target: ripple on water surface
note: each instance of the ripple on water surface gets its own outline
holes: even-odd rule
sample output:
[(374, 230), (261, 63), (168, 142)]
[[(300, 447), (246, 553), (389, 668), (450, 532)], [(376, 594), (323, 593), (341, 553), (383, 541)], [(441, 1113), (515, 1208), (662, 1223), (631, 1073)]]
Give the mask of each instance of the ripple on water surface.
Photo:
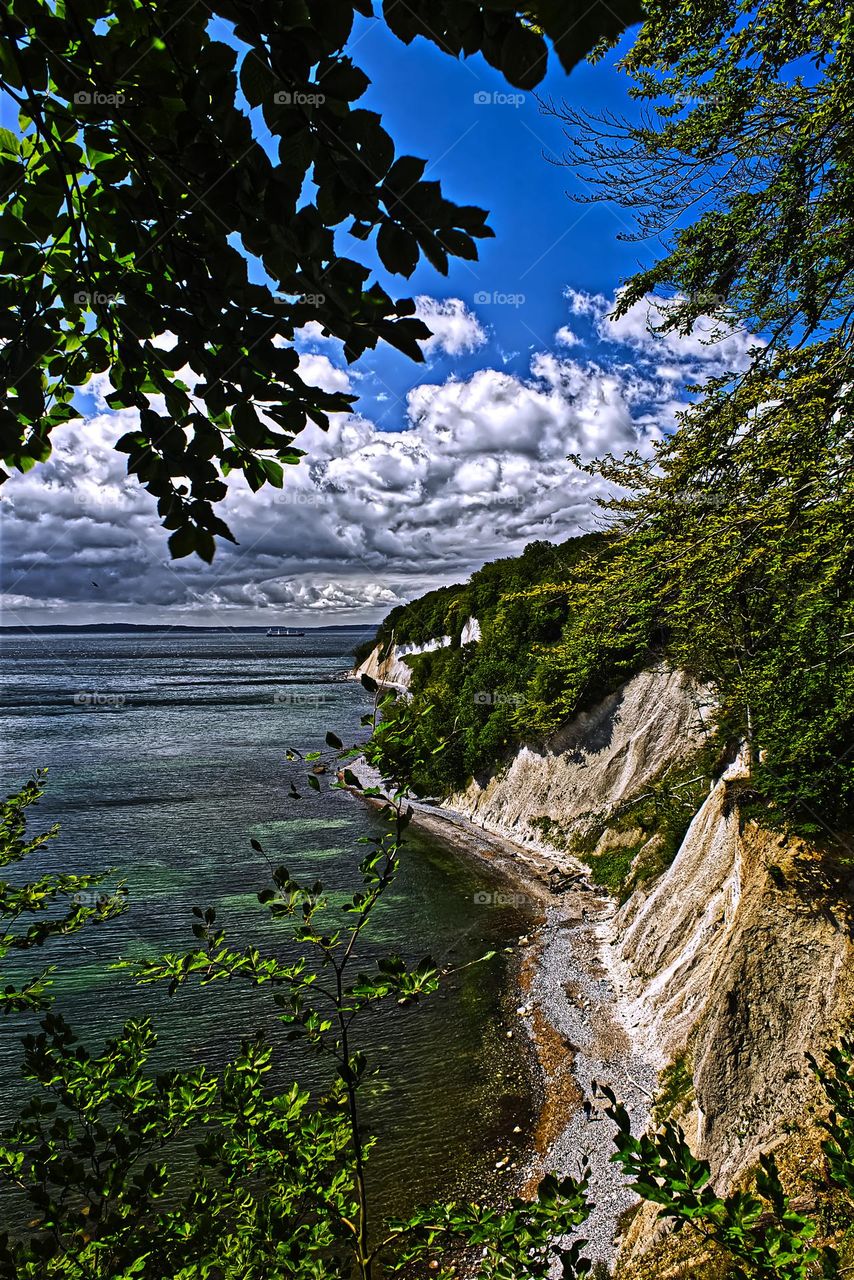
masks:
[[(339, 908), (357, 885), (358, 836), (379, 830), (379, 819), (346, 794), (304, 792), (301, 802), (288, 800), (290, 780), (300, 778), (298, 767), (286, 762), (286, 749), (317, 750), (329, 729), (352, 741), (369, 700), (359, 684), (339, 678), (362, 634), (317, 631), (295, 642), (233, 632), (218, 634), (96, 634), (3, 636), (6, 689), (0, 753), (5, 791), (15, 788), (36, 766), (50, 765), (50, 786), (32, 821), (41, 829), (59, 820), (63, 834), (43, 852), (46, 868), (80, 871), (114, 867), (128, 889), (128, 909), (121, 917), (55, 947), (57, 1004), (86, 1042), (95, 1047), (130, 1017), (152, 1014), (159, 1034), (155, 1065), (201, 1062), (219, 1068), (260, 1023), (276, 1047), (278, 1080), (321, 1084), (318, 1066), (285, 1038), (266, 994), (231, 984), (183, 992), (171, 1001), (160, 988), (139, 989), (109, 966), (120, 957), (149, 957), (190, 945), (193, 906), (215, 906), (234, 946), (252, 944), (291, 954), (287, 930), (271, 921), (255, 899), (274, 866), (284, 864), (297, 879), (325, 882), (330, 923), (345, 919)], [(368, 1120), (383, 1140), (372, 1158), (375, 1195), (395, 1213), (420, 1198), (481, 1190), (514, 1126), (529, 1127), (532, 1107), (527, 1063), (517, 1040), (507, 1040), (506, 945), (528, 927), (517, 908), (484, 906), (474, 897), (491, 883), (488, 870), (462, 861), (434, 838), (410, 832), (403, 868), (365, 943), (368, 957), (393, 949), (412, 961), (430, 953), (452, 970), (493, 949), (495, 958), (452, 975), (439, 996), (413, 1008), (372, 1010), (360, 1023), (361, 1046), (382, 1072), (367, 1097)], [(0, 1118), (9, 1119), (21, 1098), (19, 1046), (9, 1026), (0, 1044), (0, 1072), (10, 1085), (0, 1102)], [(262, 843), (264, 855), (251, 849), (250, 837)]]

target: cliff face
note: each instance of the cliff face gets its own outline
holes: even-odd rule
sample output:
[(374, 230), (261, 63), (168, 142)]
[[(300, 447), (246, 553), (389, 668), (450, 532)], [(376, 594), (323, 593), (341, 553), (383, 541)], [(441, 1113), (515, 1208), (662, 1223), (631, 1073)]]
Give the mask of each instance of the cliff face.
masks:
[(623, 1020), (634, 1041), (661, 1065), (688, 1060), (693, 1081), (693, 1098), (686, 1107), (686, 1129), (723, 1184), (729, 1184), (765, 1150), (781, 1143), (786, 1119), (801, 1120), (816, 1095), (804, 1056), (835, 1039), (852, 1003), (851, 946), (846, 903), (829, 894), (817, 854), (801, 841), (765, 831), (754, 822), (741, 822), (735, 797), (744, 766), (737, 761), (716, 785), (694, 819), (672, 865), (648, 893), (636, 892), (619, 911), (604, 953), (623, 992)]
[[(737, 763), (716, 785), (695, 818), (671, 867), (648, 894), (635, 893), (616, 915), (613, 931), (603, 942), (603, 956), (622, 995), (622, 1022), (640, 1052), (661, 1066), (675, 1063), (684, 1086), (675, 1111), (697, 1155), (709, 1160), (718, 1189), (727, 1191), (756, 1164), (760, 1153), (775, 1150), (796, 1186), (811, 1169), (822, 1174), (813, 1109), (822, 1102), (805, 1057), (834, 1042), (854, 1011), (850, 903), (832, 889), (817, 853), (803, 842), (766, 831), (753, 822), (742, 823), (732, 797), (742, 771)], [(702, 1275), (701, 1255), (691, 1254), (688, 1239), (663, 1234), (652, 1205), (643, 1205), (623, 1241), (619, 1274), (625, 1280)]]
[(450, 635), (428, 641), (423, 645), (392, 645), (384, 656), (379, 646), (375, 647), (364, 662), (355, 668), (354, 674), (357, 678), (364, 674), (375, 680), (382, 686), (404, 692), (408, 690), (412, 672), (404, 658), (446, 647), (451, 643)]
[[(693, 819), (669, 868), (595, 925), (601, 965), (615, 996), (614, 1015), (639, 1058), (660, 1070), (662, 1087), (669, 1087), (668, 1108), (680, 1120), (697, 1154), (709, 1160), (719, 1189), (729, 1188), (755, 1164), (760, 1153), (784, 1145), (802, 1172), (815, 1152), (808, 1116), (819, 1096), (804, 1056), (834, 1041), (854, 1010), (850, 899), (833, 889), (819, 854), (803, 842), (765, 830), (739, 812), (738, 795), (745, 785), (746, 763), (739, 757), (716, 782)], [(544, 750), (523, 747), (494, 775), (478, 779), (443, 803), (488, 831), (546, 851), (544, 818), (570, 835), (590, 829), (593, 814), (616, 844), (624, 833), (607, 830), (608, 813), (639, 794), (669, 766), (684, 764), (704, 742), (712, 712), (707, 694), (680, 672), (658, 667), (643, 672), (592, 709), (565, 725)], [(620, 1275), (632, 1277), (702, 1274), (689, 1257), (676, 1264), (658, 1239), (654, 1209), (645, 1205), (635, 1218), (622, 1245)], [(409, 674), (399, 650), (369, 674), (407, 685)], [(555, 862), (567, 856), (554, 848)]]
[[(747, 773), (739, 758), (714, 785), (693, 820), (671, 865), (655, 883), (637, 891), (598, 928), (601, 960), (616, 993), (616, 1015), (641, 1058), (683, 1080), (675, 1109), (698, 1155), (709, 1159), (719, 1187), (728, 1188), (755, 1163), (759, 1154), (785, 1142), (786, 1129), (802, 1125), (818, 1095), (804, 1056), (832, 1042), (854, 1006), (851, 935), (846, 900), (829, 890), (818, 854), (804, 843), (763, 829), (740, 815), (737, 795)], [(706, 695), (680, 672), (658, 669), (645, 671), (593, 709), (567, 724), (543, 752), (524, 747), (494, 776), (476, 781), (445, 804), (490, 831), (543, 849), (543, 817), (559, 823), (566, 831), (583, 830), (593, 812), (601, 816), (641, 791), (669, 765), (686, 761), (702, 742), (711, 712)], [(626, 1276), (655, 1239), (654, 1214), (647, 1206), (636, 1218), (622, 1249)]]
[[(362, 664), (356, 667), (353, 674), (357, 679), (364, 673), (384, 687), (406, 692), (410, 684), (412, 672), (405, 659), (446, 647), (452, 643), (452, 636), (445, 635), (428, 641), (423, 644), (392, 644), (384, 655), (380, 645), (374, 648)], [(470, 617), (463, 627), (460, 639), (462, 645), (479, 642), (481, 635), (480, 626), (476, 618)]]
[(710, 710), (705, 696), (684, 674), (663, 668), (644, 671), (598, 705), (564, 726), (543, 751), (524, 746), (499, 774), (472, 782), (466, 790), (447, 799), (447, 807), (463, 811), (487, 829), (522, 843), (542, 843), (542, 819), (548, 819), (567, 830), (584, 827), (588, 815), (612, 810), (621, 802), (638, 793), (667, 766), (681, 760), (704, 744)]

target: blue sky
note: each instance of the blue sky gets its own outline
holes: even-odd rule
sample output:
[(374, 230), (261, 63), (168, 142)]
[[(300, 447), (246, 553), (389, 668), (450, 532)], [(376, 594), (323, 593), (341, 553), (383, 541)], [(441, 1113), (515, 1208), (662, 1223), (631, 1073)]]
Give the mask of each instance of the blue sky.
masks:
[[(481, 241), (479, 262), (452, 261), (447, 278), (422, 261), (409, 281), (388, 275), (374, 258), (379, 277), (391, 293), (458, 297), (471, 306), (485, 293), (515, 300), (480, 304), (477, 310), (490, 338), (487, 348), (435, 363), (430, 374), (463, 376), (483, 364), (487, 355), (514, 373), (526, 370), (532, 348), (545, 349), (568, 316), (563, 286), (611, 296), (616, 285), (636, 268), (647, 247), (618, 241), (617, 234), (628, 226), (624, 212), (608, 204), (577, 204), (566, 193), (582, 193), (586, 187), (569, 169), (547, 162), (561, 155), (565, 141), (559, 122), (542, 114), (535, 95), (513, 89), (480, 55), (456, 62), (424, 39), (404, 47), (381, 22), (359, 19), (351, 42), (354, 58), (373, 81), (359, 105), (379, 112), (399, 151), (430, 159), (426, 177), (440, 180), (447, 198), (487, 208), (496, 239)], [(615, 69), (619, 48), (594, 67), (583, 63), (568, 77), (554, 57), (537, 95), (592, 110), (609, 109), (634, 114), (626, 77)], [(360, 368), (373, 370), (386, 386), (360, 382), (361, 408), (390, 429), (402, 425), (385, 400), (375, 404), (372, 393), (392, 390), (398, 395), (422, 374), (393, 349), (366, 356)]]
[[(378, 22), (359, 21), (351, 51), (374, 81), (359, 105), (379, 111), (399, 153), (427, 157), (448, 198), (487, 208), (496, 239), (482, 241), (479, 263), (452, 262), (448, 278), (422, 263), (409, 281), (375, 270), (391, 294), (414, 297), (435, 334), (419, 364), (385, 347), (346, 367), (339, 343), (309, 329), (299, 337), (300, 373), (307, 383), (359, 396), (354, 413), (335, 415), (327, 434), (311, 426), (298, 439), (308, 456), (288, 472), (285, 488), (252, 494), (239, 474), (230, 475), (223, 513), (239, 544), (222, 544), (211, 567), (193, 559), (170, 562), (152, 500), (125, 472), (125, 459), (111, 445), (139, 423), (135, 410), (110, 411), (108, 377), (100, 374), (85, 389), (86, 418), (55, 433), (52, 459), (6, 485), (3, 557), (6, 623), (171, 621), (209, 625), (375, 622), (396, 604), (468, 575), (490, 559), (518, 553), (535, 538), (557, 541), (601, 525), (605, 483), (579, 470), (567, 459), (638, 450), (647, 456), (674, 424), (688, 385), (744, 365), (751, 335), (717, 333), (709, 320), (684, 337), (654, 335), (655, 299), (641, 301), (619, 323), (611, 319), (616, 289), (656, 247), (623, 242), (624, 214), (608, 204), (574, 204), (566, 193), (584, 189), (569, 169), (547, 163), (565, 143), (558, 121), (542, 116), (536, 97), (513, 90), (479, 58), (457, 63), (423, 40), (404, 47)], [(581, 108), (633, 111), (614, 53), (597, 66), (580, 66), (568, 78), (554, 62), (540, 94)]]

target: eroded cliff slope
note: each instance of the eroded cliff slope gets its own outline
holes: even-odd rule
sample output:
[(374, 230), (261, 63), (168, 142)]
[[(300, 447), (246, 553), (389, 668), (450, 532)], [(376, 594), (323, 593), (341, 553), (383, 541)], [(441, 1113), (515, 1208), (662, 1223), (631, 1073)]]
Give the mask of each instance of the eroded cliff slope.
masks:
[(544, 749), (525, 746), (495, 775), (472, 781), (466, 790), (448, 798), (447, 807), (462, 811), (488, 829), (520, 843), (541, 843), (550, 823), (568, 835), (590, 828), (594, 815), (608, 814), (643, 788), (668, 767), (690, 756), (704, 744), (708, 733), (709, 709), (707, 697), (681, 672), (659, 667), (644, 671), (594, 707), (565, 725)]
[[(615, 1014), (641, 1055), (662, 1071), (663, 1109), (679, 1117), (697, 1154), (708, 1159), (721, 1189), (736, 1183), (766, 1150), (800, 1142), (801, 1167), (809, 1161), (810, 1114), (819, 1100), (805, 1056), (837, 1038), (854, 1005), (851, 974), (852, 950), (847, 886), (819, 853), (800, 840), (764, 830), (741, 805), (750, 782), (741, 756), (716, 776), (669, 865), (639, 887), (597, 928), (602, 963), (611, 977), (618, 1004)], [(673, 768), (690, 761), (707, 739), (713, 713), (706, 693), (680, 672), (661, 667), (644, 671), (596, 706), (565, 725), (546, 748), (522, 747), (496, 774), (476, 780), (443, 803), (486, 829), (521, 844), (548, 848), (549, 831), (561, 831), (555, 861), (572, 851), (572, 839), (595, 829), (601, 842), (620, 841), (622, 832), (609, 829), (609, 818)], [(648, 1205), (637, 1215), (624, 1241), (621, 1265), (626, 1276), (646, 1274), (642, 1260), (658, 1250), (654, 1211)], [(659, 1275), (695, 1273), (668, 1269), (665, 1248)]]
[[(698, 1150), (729, 1183), (779, 1138), (784, 1121), (799, 1116), (815, 1095), (804, 1055), (834, 1038), (851, 1002), (851, 945), (845, 894), (833, 891), (821, 858), (802, 841), (765, 831), (754, 821), (744, 821), (739, 801), (746, 785), (746, 768), (741, 757), (726, 769), (693, 819), (672, 863), (654, 883), (636, 889), (602, 932), (602, 956), (622, 993), (621, 1017), (637, 1046), (661, 1068), (687, 1062), (694, 1093), (686, 1120)], [(524, 747), (499, 774), (469, 787), (446, 802), (491, 830), (523, 843), (542, 840), (544, 816), (570, 832), (612, 812), (702, 745), (711, 713), (705, 693), (680, 673), (660, 668), (643, 672), (610, 697), (563, 728), (543, 752)]]

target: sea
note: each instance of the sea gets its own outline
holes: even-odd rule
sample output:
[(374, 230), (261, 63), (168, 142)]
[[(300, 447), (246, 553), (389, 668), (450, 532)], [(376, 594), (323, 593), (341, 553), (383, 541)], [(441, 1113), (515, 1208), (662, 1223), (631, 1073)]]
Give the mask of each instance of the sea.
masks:
[[(48, 767), (45, 795), (30, 815), (31, 833), (59, 824), (61, 833), (8, 878), (30, 878), (43, 871), (108, 872), (107, 890), (122, 884), (127, 907), (119, 917), (24, 957), (23, 974), (53, 962), (55, 1005), (92, 1052), (131, 1018), (151, 1017), (158, 1035), (151, 1070), (202, 1063), (217, 1071), (261, 1028), (275, 1047), (272, 1087), (287, 1088), (293, 1080), (319, 1091), (324, 1070), (278, 1021), (269, 993), (235, 982), (183, 989), (171, 999), (163, 986), (141, 987), (114, 964), (191, 948), (193, 907), (213, 907), (234, 948), (253, 945), (281, 957), (298, 954), (286, 923), (274, 921), (256, 897), (281, 864), (299, 881), (323, 883), (330, 928), (347, 921), (340, 907), (358, 886), (359, 838), (382, 831), (380, 817), (350, 793), (305, 786), (306, 765), (287, 753), (321, 750), (328, 730), (349, 744), (365, 739), (360, 719), (371, 707), (370, 695), (349, 674), (354, 646), (371, 632), (333, 628), (307, 630), (303, 636), (268, 636), (256, 630), (46, 631), (0, 633), (3, 680), (0, 749), (3, 795), (16, 789), (38, 768)], [(363, 1015), (353, 1029), (372, 1070), (364, 1101), (367, 1127), (379, 1139), (370, 1159), (370, 1193), (379, 1209), (396, 1214), (437, 1197), (480, 1196), (501, 1182), (496, 1163), (523, 1143), (534, 1122), (535, 1084), (527, 1051), (514, 1029), (513, 945), (531, 923), (523, 908), (509, 902), (486, 866), (464, 859), (451, 845), (410, 829), (398, 878), (377, 911), (363, 944), (364, 965), (394, 951), (410, 961), (429, 955), (450, 971), (438, 995), (410, 1008), (387, 1004)], [(21, 1017), (7, 1019), (0, 1030), (0, 1126), (12, 1120), (33, 1086), (22, 1078), (20, 1036), (32, 1026)]]

